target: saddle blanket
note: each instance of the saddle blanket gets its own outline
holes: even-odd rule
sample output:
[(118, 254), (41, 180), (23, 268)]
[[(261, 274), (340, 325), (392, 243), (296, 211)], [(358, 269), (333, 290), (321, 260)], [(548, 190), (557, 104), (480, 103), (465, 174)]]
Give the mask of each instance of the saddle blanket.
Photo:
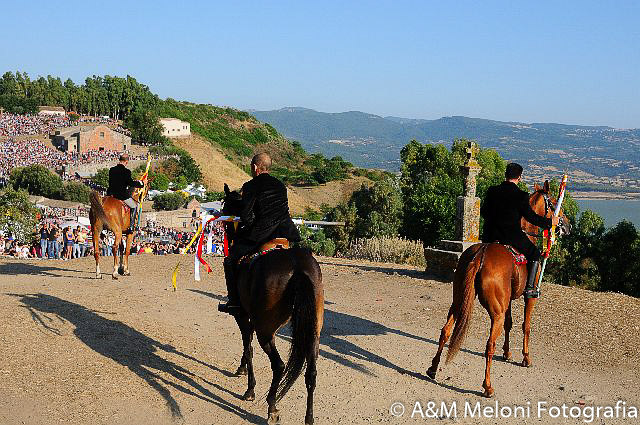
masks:
[(527, 261), (525, 256), (517, 251), (516, 249), (509, 245), (504, 245), (509, 251), (512, 255), (514, 259), (514, 264), (518, 265), (522, 265), (527, 264)]

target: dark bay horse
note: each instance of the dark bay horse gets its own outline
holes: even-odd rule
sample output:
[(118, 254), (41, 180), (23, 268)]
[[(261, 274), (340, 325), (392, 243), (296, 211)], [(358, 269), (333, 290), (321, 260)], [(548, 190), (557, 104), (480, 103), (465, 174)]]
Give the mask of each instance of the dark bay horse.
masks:
[[(268, 424), (280, 424), (280, 416), (275, 404), (283, 398), (302, 372), (306, 364), (305, 382), (307, 390), (307, 403), (305, 424), (310, 425), (314, 423), (313, 410), (313, 398), (316, 382), (316, 364), (319, 352), (319, 339), (324, 317), (324, 292), (320, 267), (309, 250), (301, 248), (274, 249), (254, 259), (248, 264), (240, 264), (237, 274), (238, 290), (243, 311), (234, 316), (242, 334), (243, 344), (243, 356), (236, 375), (248, 374), (248, 387), (243, 397), (244, 400), (254, 400), (256, 384), (252, 361), (253, 351), (251, 346), (254, 330), (260, 345), (269, 358), (273, 376), (267, 397), (268, 409)], [(285, 366), (276, 348), (275, 333), (291, 319), (292, 338), (289, 358)], [(237, 192), (233, 192), (225, 185), (224, 215), (238, 215), (242, 207), (241, 195)], [(235, 229), (233, 223), (226, 223), (228, 240), (233, 243)]]
[[(112, 248), (114, 263), (114, 268), (112, 274), (112, 279), (118, 279), (118, 273), (125, 275), (130, 275), (128, 264), (128, 259), (130, 252), (133, 239), (133, 233), (126, 235), (126, 242), (124, 252), (119, 257), (118, 255), (124, 231), (128, 229), (130, 225), (130, 215), (123, 202), (111, 196), (102, 197), (98, 192), (92, 191), (90, 195), (90, 199), (91, 207), (89, 213), (93, 242), (94, 252), (94, 256), (96, 264), (96, 278), (101, 278), (101, 273), (99, 264), (100, 252), (100, 237), (102, 230), (111, 230), (115, 236), (115, 241)], [(141, 202), (145, 197), (150, 187), (150, 180), (145, 178), (143, 188), (134, 190), (132, 197), (137, 202)]]
[[(490, 369), (497, 339), (504, 325), (505, 339), (502, 354), (507, 361), (512, 357), (509, 345), (509, 334), (512, 327), (511, 302), (523, 294), (527, 279), (527, 264), (516, 265), (512, 254), (503, 245), (496, 243), (486, 244), (482, 243), (471, 246), (461, 255), (455, 272), (453, 284), (453, 299), (445, 326), (442, 328), (437, 352), (427, 373), (430, 378), (435, 379), (444, 345), (451, 335), (451, 340), (447, 355), (447, 363), (452, 360), (460, 349), (468, 328), (476, 295), (489, 314), (491, 322), (490, 334), (485, 350), (486, 366), (483, 387), (485, 396), (490, 397), (495, 393), (490, 382)], [(549, 196), (549, 185), (546, 181), (542, 189), (536, 185), (534, 193), (530, 195), (529, 202), (535, 212), (540, 215), (550, 217), (555, 209), (555, 201)], [(528, 367), (532, 365), (529, 347), (530, 323), (536, 299), (532, 298), (525, 301), (525, 315), (522, 327), (524, 335), (522, 366)], [(522, 219), (522, 229), (528, 234), (530, 239), (535, 243), (534, 235), (538, 234), (539, 228)], [(561, 235), (569, 233), (570, 227), (568, 221), (561, 212), (562, 219), (557, 229)]]

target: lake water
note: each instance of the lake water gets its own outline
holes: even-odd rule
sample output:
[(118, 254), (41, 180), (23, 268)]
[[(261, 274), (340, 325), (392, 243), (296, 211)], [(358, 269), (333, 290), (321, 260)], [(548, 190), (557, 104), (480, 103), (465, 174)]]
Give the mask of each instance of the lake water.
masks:
[(610, 227), (614, 226), (619, 222), (625, 219), (632, 222), (638, 228), (640, 228), (640, 200), (594, 200), (578, 199), (577, 202), (581, 211), (588, 209), (597, 213), (603, 217), (605, 221), (605, 226)]

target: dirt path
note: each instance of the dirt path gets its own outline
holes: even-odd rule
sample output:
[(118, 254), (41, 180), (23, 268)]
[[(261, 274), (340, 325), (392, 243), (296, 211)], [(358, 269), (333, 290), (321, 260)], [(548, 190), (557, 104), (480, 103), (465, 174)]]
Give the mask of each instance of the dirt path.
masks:
[[(241, 351), (240, 335), (232, 318), (216, 312), (216, 306), (224, 292), (221, 262), (216, 259), (213, 272), (199, 283), (192, 280), (191, 259), (183, 259), (178, 292), (170, 291), (170, 271), (179, 258), (143, 256), (130, 259), (134, 275), (117, 281), (93, 279), (92, 259), (68, 261), (0, 261), (0, 424), (216, 424), (263, 423), (267, 405), (263, 402), (271, 377), (266, 355), (255, 346), (255, 356), (258, 402), (240, 401), (247, 379), (233, 377)], [(488, 333), (488, 317), (477, 302), (465, 348), (451, 365), (443, 366), (436, 383), (425, 378), (450, 301), (451, 285), (425, 279), (420, 271), (389, 265), (320, 258), (326, 287), (326, 309), (314, 415), (318, 424), (422, 423), (435, 421), (410, 414), (419, 400), (427, 413), (427, 402), (457, 402), (457, 418), (444, 422), (477, 423), (478, 419), (464, 417), (464, 403), (498, 406), (530, 406), (530, 419), (484, 418), (480, 423), (585, 423), (582, 419), (552, 419), (547, 413), (537, 418), (537, 401), (570, 407), (612, 405), (619, 399), (636, 406), (640, 405), (640, 300), (616, 294), (604, 294), (548, 285), (535, 313), (531, 346), (535, 366), (527, 369), (503, 361), (495, 361), (492, 376), (497, 398), (490, 401), (479, 396), (485, 367), (482, 354)], [(304, 423), (305, 385), (301, 378), (280, 405), (284, 423)], [(520, 361), (522, 302), (515, 302), (512, 350), (516, 361)], [(388, 411), (393, 402), (403, 402), (406, 408), (403, 418), (394, 418)], [(636, 419), (601, 419), (591, 423), (638, 423)], [(278, 341), (281, 353), (287, 354), (286, 329)]]

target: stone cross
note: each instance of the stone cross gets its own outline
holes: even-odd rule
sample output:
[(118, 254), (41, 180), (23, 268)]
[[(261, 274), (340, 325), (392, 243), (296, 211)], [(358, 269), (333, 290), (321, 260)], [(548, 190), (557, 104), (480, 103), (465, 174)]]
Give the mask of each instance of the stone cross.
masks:
[(477, 177), (481, 170), (481, 167), (475, 157), (478, 148), (475, 142), (468, 142), (466, 150), (467, 157), (464, 165), (460, 166), (460, 171), (464, 180), (464, 195), (457, 198), (456, 233), (456, 240), (464, 242), (479, 242), (480, 199), (476, 197), (476, 191)]

